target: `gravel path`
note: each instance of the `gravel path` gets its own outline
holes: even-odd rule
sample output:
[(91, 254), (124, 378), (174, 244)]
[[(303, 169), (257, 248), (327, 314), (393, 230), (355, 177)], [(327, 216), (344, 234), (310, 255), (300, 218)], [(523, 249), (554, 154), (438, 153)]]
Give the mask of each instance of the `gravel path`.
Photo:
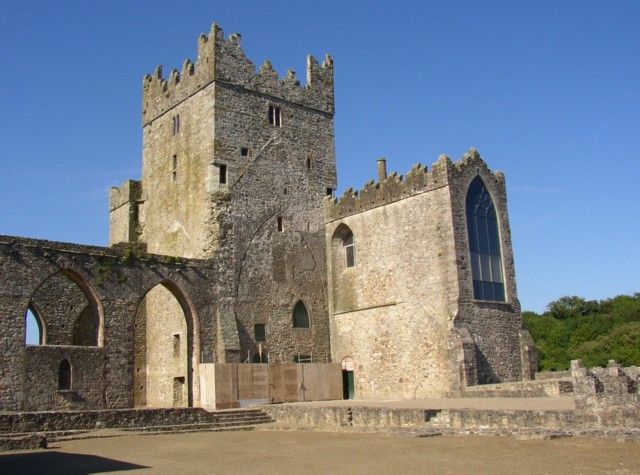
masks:
[(241, 474), (336, 473), (353, 473), (364, 474), (387, 473), (501, 474), (538, 473), (559, 474), (640, 473), (640, 443), (582, 438), (519, 441), (506, 438), (469, 436), (465, 437), (435, 437), (423, 438), (374, 434), (259, 431), (248, 432), (200, 433), (147, 436), (135, 436), (55, 442), (48, 450), (0, 454), (0, 473), (88, 474), (131, 470), (141, 473), (237, 473)]

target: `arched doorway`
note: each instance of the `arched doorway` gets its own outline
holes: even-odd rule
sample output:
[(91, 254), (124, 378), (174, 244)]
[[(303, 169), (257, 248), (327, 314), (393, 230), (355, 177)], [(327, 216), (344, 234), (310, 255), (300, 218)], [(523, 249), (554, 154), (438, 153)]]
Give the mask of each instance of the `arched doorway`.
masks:
[(194, 395), (194, 384), (198, 383), (193, 373), (193, 368), (198, 365), (193, 356), (198, 354), (197, 326), (192, 309), (183, 294), (174, 283), (166, 281), (156, 285), (147, 292), (139, 304), (136, 312), (134, 326), (134, 364), (133, 397), (134, 407), (193, 407)]
[(354, 363), (352, 357), (345, 357), (342, 361), (343, 388), (343, 399), (354, 399), (355, 395), (354, 372)]

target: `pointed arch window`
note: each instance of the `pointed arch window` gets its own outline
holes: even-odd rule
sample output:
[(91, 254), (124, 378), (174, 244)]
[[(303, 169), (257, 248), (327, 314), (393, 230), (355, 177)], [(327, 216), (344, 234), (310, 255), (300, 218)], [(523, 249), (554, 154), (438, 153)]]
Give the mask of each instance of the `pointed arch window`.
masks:
[(294, 328), (310, 328), (310, 320), (308, 311), (305, 305), (302, 301), (298, 301), (294, 306), (293, 315), (293, 324)]
[(493, 202), (481, 178), (477, 176), (471, 183), (467, 192), (466, 205), (466, 213), (471, 265), (473, 278), (473, 299), (493, 301), (505, 301), (504, 283), (502, 268), (500, 243), (496, 213)]

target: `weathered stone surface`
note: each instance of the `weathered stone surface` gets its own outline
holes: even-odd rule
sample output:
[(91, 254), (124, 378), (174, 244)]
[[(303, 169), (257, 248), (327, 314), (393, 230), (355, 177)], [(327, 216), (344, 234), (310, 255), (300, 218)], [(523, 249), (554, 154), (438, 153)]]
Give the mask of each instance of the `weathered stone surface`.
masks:
[[(532, 378), (535, 365), (535, 348), (522, 322), (517, 298), (503, 175), (490, 171), (474, 149), (455, 164), (442, 155), (429, 171), (421, 166), (414, 167), (404, 179), (394, 173), (378, 183), (369, 183), (358, 193), (348, 190), (340, 200), (325, 199), (327, 258), (329, 273), (332, 357), (337, 361), (351, 357), (355, 364), (356, 398), (429, 397), (458, 393), (466, 386)], [(465, 208), (466, 196), (471, 180), (481, 177), (491, 196), (497, 211), (501, 241), (503, 269), (507, 297), (505, 303), (473, 300)], [(343, 240), (348, 229), (355, 238), (355, 265), (347, 268)]]
[[(212, 358), (216, 346), (208, 344), (206, 350), (200, 351), (200, 341), (214, 341), (215, 296), (210, 287), (217, 274), (214, 263), (202, 261), (177, 262), (173, 259), (147, 254), (132, 255), (128, 249), (103, 248), (4, 236), (0, 236), (0, 325), (0, 337), (3, 350), (0, 384), (0, 407), (4, 410), (19, 410), (25, 408), (69, 407), (58, 392), (58, 366), (62, 359), (69, 359), (72, 369), (72, 390), (78, 390), (76, 396), (90, 407), (132, 407), (132, 398), (134, 339), (134, 317), (138, 306), (149, 289), (161, 284), (169, 288), (182, 303), (189, 331), (186, 357), (196, 372), (201, 359)], [(99, 321), (97, 346), (46, 345), (35, 348), (25, 346), (25, 314), (32, 297), (49, 277), (65, 275), (80, 287), (98, 313)], [(187, 374), (189, 381), (189, 397), (197, 401), (197, 378)], [(57, 321), (73, 329), (75, 315), (71, 313), (66, 322), (60, 313)]]

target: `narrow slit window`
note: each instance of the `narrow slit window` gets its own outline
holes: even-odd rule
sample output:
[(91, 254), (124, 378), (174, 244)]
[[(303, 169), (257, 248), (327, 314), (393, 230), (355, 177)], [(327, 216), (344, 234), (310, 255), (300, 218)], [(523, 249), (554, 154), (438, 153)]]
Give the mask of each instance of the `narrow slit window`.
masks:
[(313, 168), (313, 161), (311, 156), (310, 155), (306, 157), (306, 166), (307, 170), (309, 170)]
[(268, 111), (269, 123), (274, 126), (279, 127), (283, 126), (282, 125), (282, 116), (280, 107), (271, 105), (269, 105)]
[(174, 334), (173, 337), (173, 354), (174, 358), (180, 357), (180, 334)]
[(345, 249), (346, 263), (346, 267), (355, 267), (355, 242), (353, 234), (349, 233), (343, 240), (343, 245)]
[(178, 162), (177, 155), (173, 155), (172, 160), (172, 181), (176, 181), (177, 179), (177, 166)]
[(173, 116), (172, 119), (172, 135), (175, 135), (179, 133), (180, 127), (180, 117), (178, 113), (177, 115)]
[(219, 171), (219, 184), (227, 184), (227, 165), (225, 164), (220, 164), (218, 165)]
[(277, 230), (280, 232), (284, 231), (283, 230), (283, 218), (280, 216), (278, 216), (277, 219)]
[(258, 342), (265, 342), (266, 340), (266, 325), (264, 324), (255, 324), (254, 327), (255, 341)]

